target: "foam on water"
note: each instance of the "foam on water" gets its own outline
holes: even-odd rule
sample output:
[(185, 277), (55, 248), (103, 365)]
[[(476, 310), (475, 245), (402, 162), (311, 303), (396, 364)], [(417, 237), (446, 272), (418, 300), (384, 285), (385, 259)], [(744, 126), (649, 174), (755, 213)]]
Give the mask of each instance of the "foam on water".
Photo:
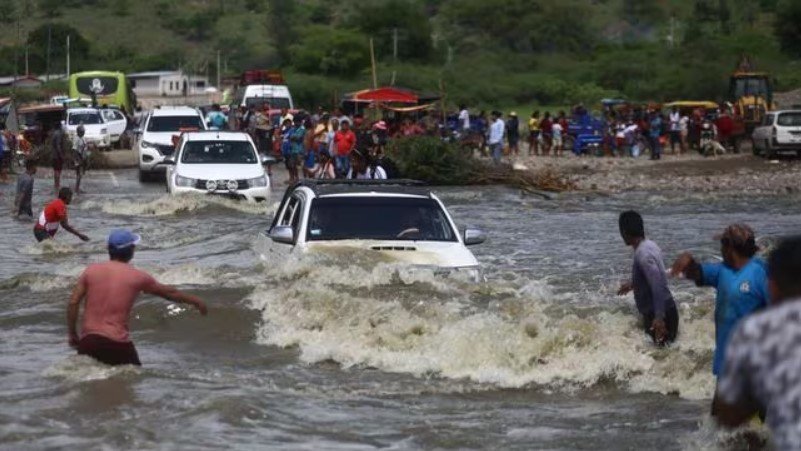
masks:
[(145, 202), (138, 200), (86, 201), (77, 208), (84, 209), (90, 209), (99, 208), (106, 213), (129, 216), (147, 216), (160, 217), (218, 207), (235, 210), (244, 213), (256, 215), (264, 215), (274, 212), (277, 207), (277, 203), (252, 203), (230, 199), (224, 197), (201, 195), (193, 195), (189, 194), (177, 196), (165, 195), (158, 198)]
[(259, 343), (284, 347), (297, 346), (305, 363), (335, 361), (346, 367), (373, 367), (386, 371), (466, 380), (508, 388), (532, 385), (568, 390), (610, 382), (634, 392), (674, 393), (689, 399), (709, 398), (715, 385), (710, 369), (713, 345), (711, 309), (703, 304), (683, 304), (680, 340), (669, 349), (655, 349), (641, 330), (632, 306), (608, 297), (606, 306), (588, 302), (586, 307), (554, 301), (567, 295), (554, 295), (546, 283), (534, 281), (491, 282), (477, 285), (464, 281), (441, 278), (427, 271), (409, 271), (406, 278), (402, 269), (384, 263), (373, 266), (353, 264), (343, 268), (316, 260), (305, 262), (298, 260), (267, 271), (267, 281), (249, 297), (253, 307), (262, 311), (263, 323), (256, 334)]
[(71, 355), (71, 356), (45, 369), (42, 374), (43, 376), (61, 379), (74, 383), (109, 379), (115, 376), (133, 374), (131, 375), (141, 374), (142, 370), (139, 368), (131, 365), (113, 366), (109, 366), (99, 362), (91, 357), (78, 355)]

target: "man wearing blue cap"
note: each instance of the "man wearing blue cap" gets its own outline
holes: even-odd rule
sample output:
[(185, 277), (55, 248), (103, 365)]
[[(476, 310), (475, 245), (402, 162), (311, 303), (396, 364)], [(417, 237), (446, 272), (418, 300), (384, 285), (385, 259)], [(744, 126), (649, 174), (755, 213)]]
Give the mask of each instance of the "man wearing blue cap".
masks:
[[(101, 362), (111, 365), (133, 364), (141, 365), (136, 349), (129, 337), (129, 319), (131, 310), (138, 295), (143, 292), (175, 302), (189, 304), (198, 309), (202, 315), (206, 315), (207, 311), (205, 304), (197, 297), (159, 283), (150, 275), (133, 267), (129, 263), (133, 257), (135, 248), (140, 241), (140, 237), (127, 230), (113, 230), (108, 239), (108, 250), (111, 261), (91, 265), (81, 274), (71, 296), (67, 309), (67, 317), (69, 336), (69, 345), (78, 350), (78, 354), (90, 356)], [(80, 304), (85, 300), (83, 320), (80, 337), (77, 328)]]

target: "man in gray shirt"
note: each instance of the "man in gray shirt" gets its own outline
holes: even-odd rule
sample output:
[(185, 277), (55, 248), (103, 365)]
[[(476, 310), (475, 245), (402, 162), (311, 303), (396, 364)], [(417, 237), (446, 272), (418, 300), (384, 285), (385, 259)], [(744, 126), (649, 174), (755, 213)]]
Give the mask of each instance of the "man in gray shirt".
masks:
[(33, 215), (31, 203), (34, 180), (33, 176), (35, 175), (37, 168), (35, 162), (31, 160), (27, 160), (25, 166), (25, 172), (19, 175), (17, 180), (15, 202), (14, 215), (18, 217), (23, 214), (32, 217)]
[(634, 255), (631, 281), (623, 284), (617, 294), (624, 295), (633, 290), (637, 309), (644, 319), (643, 327), (657, 345), (664, 345), (674, 341), (678, 332), (678, 314), (674, 300), (668, 286), (667, 275), (660, 248), (652, 241), (646, 239), (642, 217), (635, 211), (626, 211), (620, 215), (619, 222), (620, 232), (625, 244), (634, 248)]

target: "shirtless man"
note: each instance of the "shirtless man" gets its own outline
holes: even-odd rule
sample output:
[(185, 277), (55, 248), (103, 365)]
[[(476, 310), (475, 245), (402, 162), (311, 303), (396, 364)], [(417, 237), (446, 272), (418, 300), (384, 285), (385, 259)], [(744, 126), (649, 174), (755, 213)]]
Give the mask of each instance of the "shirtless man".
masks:
[[(72, 293), (67, 309), (68, 342), (71, 347), (76, 348), (79, 355), (87, 355), (103, 363), (110, 365), (141, 365), (137, 351), (129, 337), (129, 319), (131, 310), (138, 295), (142, 292), (160, 297), (174, 302), (192, 305), (203, 315), (207, 315), (207, 309), (203, 301), (197, 297), (159, 283), (150, 275), (133, 267), (129, 263), (133, 258), (135, 247), (140, 241), (140, 237), (127, 230), (114, 230), (108, 237), (108, 248), (110, 261), (91, 265), (82, 273)], [(80, 336), (77, 327), (80, 304), (84, 302), (84, 313)]]

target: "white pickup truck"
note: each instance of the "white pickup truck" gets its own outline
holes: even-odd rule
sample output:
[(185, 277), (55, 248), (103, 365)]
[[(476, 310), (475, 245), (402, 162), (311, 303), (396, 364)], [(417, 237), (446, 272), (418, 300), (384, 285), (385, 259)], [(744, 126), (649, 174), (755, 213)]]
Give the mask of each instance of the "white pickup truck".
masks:
[(761, 125), (754, 129), (752, 134), (753, 146), (754, 155), (762, 155), (768, 158), (775, 158), (778, 154), (791, 153), (801, 157), (801, 110), (780, 110), (770, 112), (766, 114)]

